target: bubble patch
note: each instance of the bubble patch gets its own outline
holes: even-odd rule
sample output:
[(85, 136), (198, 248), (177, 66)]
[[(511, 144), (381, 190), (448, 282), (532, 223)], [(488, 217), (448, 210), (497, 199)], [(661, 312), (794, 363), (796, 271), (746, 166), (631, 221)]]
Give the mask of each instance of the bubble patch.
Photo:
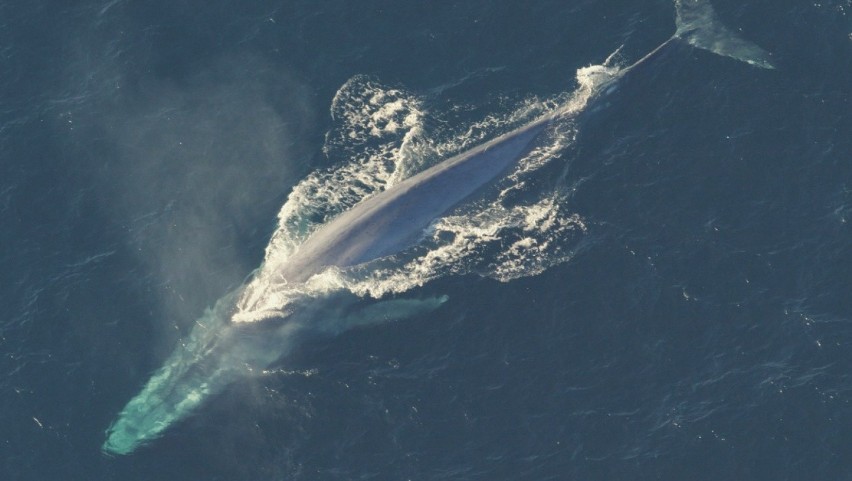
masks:
[[(234, 321), (251, 322), (288, 314), (290, 308), (304, 299), (344, 289), (359, 296), (379, 297), (402, 293), (443, 276), (473, 273), (504, 282), (541, 273), (548, 268), (570, 259), (579, 240), (589, 230), (583, 217), (569, 209), (565, 195), (557, 189), (536, 188), (539, 170), (561, 156), (575, 142), (575, 119), (596, 91), (619, 73), (618, 67), (606, 65), (588, 66), (577, 71), (577, 90), (547, 99), (528, 98), (517, 103), (515, 107), (453, 129), (445, 122), (427, 122), (426, 100), (400, 88), (387, 87), (365, 76), (355, 76), (341, 87), (332, 101), (331, 114), (334, 124), (322, 150), (337, 166), (313, 173), (296, 186), (279, 213), (279, 225), (267, 249), (265, 262), (247, 285), (238, 304)], [(509, 174), (495, 183), (492, 195), (462, 206), (432, 223), (416, 246), (395, 255), (345, 269), (331, 267), (299, 284), (290, 284), (276, 273), (303, 241), (318, 228), (365, 199), (430, 166), (547, 114), (560, 116)]]

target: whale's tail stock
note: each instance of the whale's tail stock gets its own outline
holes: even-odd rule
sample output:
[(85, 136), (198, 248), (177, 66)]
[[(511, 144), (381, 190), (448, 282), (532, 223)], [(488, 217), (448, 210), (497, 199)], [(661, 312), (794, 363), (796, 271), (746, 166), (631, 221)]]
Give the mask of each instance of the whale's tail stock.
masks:
[(722, 24), (711, 4), (706, 0), (675, 0), (677, 30), (674, 36), (685, 41), (694, 47), (702, 49), (727, 57), (742, 61), (754, 66), (767, 69), (775, 68), (770, 58), (771, 54), (755, 44), (742, 38), (736, 33)]

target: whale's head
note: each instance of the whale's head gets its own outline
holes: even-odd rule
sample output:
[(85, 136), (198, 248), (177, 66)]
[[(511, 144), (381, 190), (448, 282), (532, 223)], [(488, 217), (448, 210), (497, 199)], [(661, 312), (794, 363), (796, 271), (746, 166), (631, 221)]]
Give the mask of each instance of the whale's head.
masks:
[(110, 454), (127, 454), (162, 435), (165, 430), (190, 414), (210, 397), (217, 394), (232, 382), (262, 371), (286, 352), (292, 335), (298, 327), (298, 323), (271, 319), (255, 323), (238, 323), (230, 321), (234, 311), (233, 296), (226, 296), (197, 320), (189, 335), (180, 342), (172, 354), (147, 382), (139, 394), (131, 399), (106, 431), (107, 438), (102, 447), (103, 451)]
[(115, 454), (128, 454), (147, 442), (157, 438), (169, 426), (184, 417), (236, 374), (233, 366), (225, 366), (220, 358), (222, 349), (231, 335), (227, 326), (227, 313), (216, 307), (207, 311), (196, 323), (188, 337), (182, 340), (164, 364), (150, 379), (139, 394), (129, 402), (106, 431), (107, 438), (102, 448), (104, 452)]

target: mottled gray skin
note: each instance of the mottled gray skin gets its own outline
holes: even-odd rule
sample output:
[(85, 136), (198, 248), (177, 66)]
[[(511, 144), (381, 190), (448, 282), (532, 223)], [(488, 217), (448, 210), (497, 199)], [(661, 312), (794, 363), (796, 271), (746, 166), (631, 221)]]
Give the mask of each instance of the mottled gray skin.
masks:
[(348, 267), (393, 254), (414, 244), (431, 222), (465, 200), (485, 185), (497, 178), (526, 155), (534, 145), (535, 140), (554, 118), (548, 115), (415, 175), (367, 199), (320, 228), (305, 241), (282, 268), (281, 275), (290, 282), (302, 282), (327, 266)]

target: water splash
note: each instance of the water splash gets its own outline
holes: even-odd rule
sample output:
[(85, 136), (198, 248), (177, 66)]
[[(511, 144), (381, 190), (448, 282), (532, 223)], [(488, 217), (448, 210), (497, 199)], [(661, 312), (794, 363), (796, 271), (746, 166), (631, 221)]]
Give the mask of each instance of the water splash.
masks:
[[(529, 184), (539, 170), (561, 155), (575, 141), (575, 119), (598, 88), (616, 77), (620, 68), (609, 65), (594, 65), (577, 70), (577, 90), (547, 99), (524, 99), (514, 108), (499, 115), (494, 114), (455, 131), (441, 130), (442, 122), (430, 122), (439, 128), (427, 128), (426, 100), (399, 88), (388, 88), (365, 76), (356, 76), (341, 87), (332, 101), (331, 115), (336, 124), (327, 136), (323, 150), (330, 158), (344, 157), (352, 159), (331, 169), (313, 173), (296, 186), (279, 213), (279, 225), (267, 249), (265, 260), (239, 299), (235, 322), (252, 322), (289, 314), (293, 303), (308, 296), (319, 297), (338, 290), (375, 298), (404, 292), (444, 275), (473, 273), (503, 281), (536, 274), (571, 257), (571, 247), (587, 229), (582, 218), (568, 209), (560, 192), (535, 192), (533, 196), (517, 194), (532, 189)], [(466, 206), (464, 210), (435, 221), (416, 247), (389, 258), (345, 269), (331, 267), (300, 284), (291, 284), (278, 273), (301, 243), (323, 224), (363, 200), (448, 157), (554, 111), (562, 117), (535, 148), (495, 188), (492, 197)]]

